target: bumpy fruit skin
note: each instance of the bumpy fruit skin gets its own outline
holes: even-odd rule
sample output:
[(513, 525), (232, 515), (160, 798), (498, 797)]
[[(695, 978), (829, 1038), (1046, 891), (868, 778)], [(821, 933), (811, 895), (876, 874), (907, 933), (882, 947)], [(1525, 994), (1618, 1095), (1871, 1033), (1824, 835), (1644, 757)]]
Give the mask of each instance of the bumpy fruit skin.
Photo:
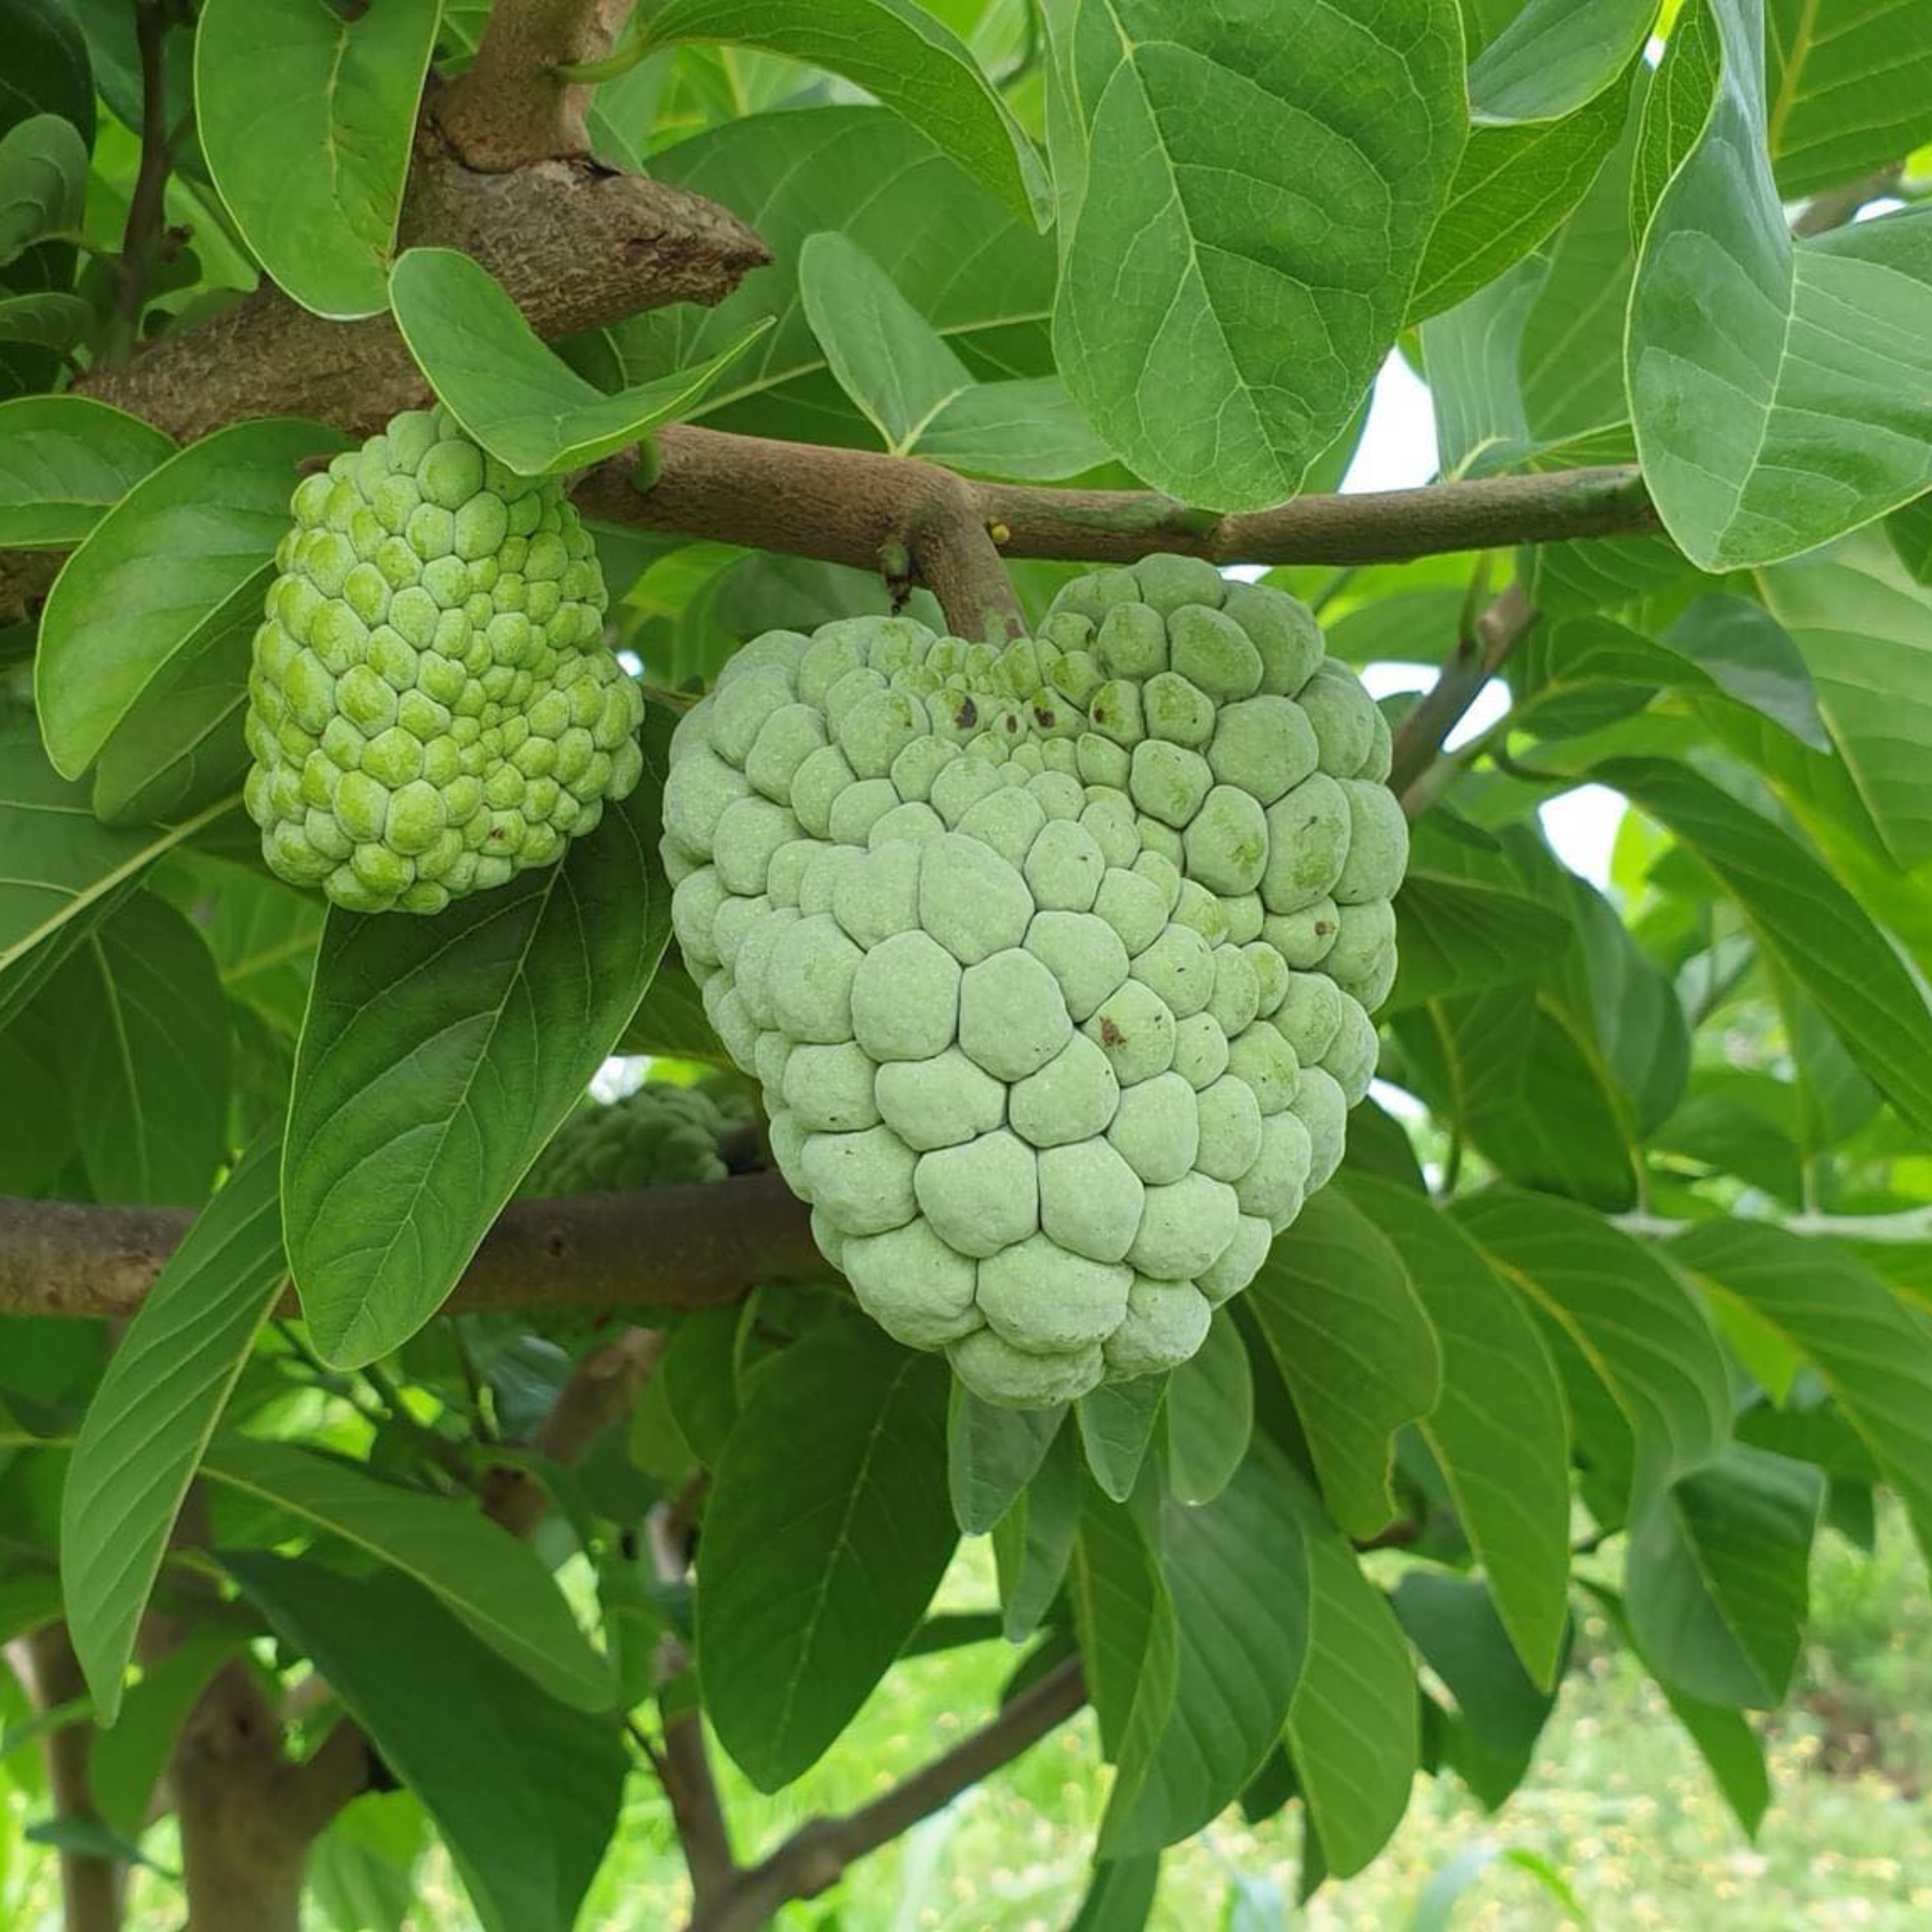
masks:
[(655, 1081), (608, 1105), (588, 1105), (564, 1124), (533, 1165), (519, 1191), (526, 1198), (550, 1198), (723, 1180), (728, 1172), (719, 1144), (734, 1121), (724, 1105), (700, 1088)]
[(608, 598), (590, 538), (554, 479), (518, 478), (489, 458), (440, 409), (399, 415), (379, 434), (298, 484), (254, 647), (245, 736), (254, 760), (244, 794), (271, 870), (352, 910), (436, 913), (458, 898), (554, 861), (638, 782), (642, 694), (603, 643), (602, 616)]
[(1406, 824), (1388, 789), (1388, 728), (1352, 672), (1324, 660), (1322, 634), (1305, 606), (1270, 587), (1232, 585), (1200, 561), (1159, 556), (1069, 584), (1035, 637), (1000, 649), (938, 638), (905, 619), (860, 619), (760, 637), (742, 650), (674, 737), (663, 842), (680, 946), (724, 1046), (764, 1084), (773, 1154), (813, 1214), (818, 1243), (876, 1320), (908, 1345), (944, 1351), (968, 1386), (994, 1402), (1041, 1407), (1180, 1363), (1200, 1346), (1214, 1307), (1249, 1283), (1278, 1233), (1340, 1160), (1346, 1112), (1366, 1090), (1377, 1055), (1370, 1012), (1386, 996), (1396, 967), (1391, 907), (1408, 856)]

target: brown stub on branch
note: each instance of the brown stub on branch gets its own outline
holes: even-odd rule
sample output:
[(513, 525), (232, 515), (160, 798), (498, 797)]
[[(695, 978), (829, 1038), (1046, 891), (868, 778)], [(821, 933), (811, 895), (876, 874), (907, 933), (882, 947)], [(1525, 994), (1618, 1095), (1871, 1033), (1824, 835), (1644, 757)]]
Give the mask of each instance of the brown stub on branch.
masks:
[[(559, 339), (676, 302), (716, 304), (770, 256), (756, 235), (726, 208), (670, 184), (609, 172), (584, 160), (545, 160), (508, 174), (483, 174), (464, 166), (428, 128), (419, 136), (400, 226), (400, 245), (442, 244), (471, 254), (496, 276), (540, 337)], [(398, 410), (422, 404), (430, 392), (388, 316), (346, 324), (315, 316), (267, 284), (227, 310), (155, 342), (125, 366), (91, 373), (76, 388), (148, 420), (185, 442), (238, 420), (274, 414), (306, 416), (358, 435), (376, 430)]]
[[(824, 1277), (830, 1272), (810, 1238), (809, 1211), (775, 1172), (632, 1192), (512, 1203), (486, 1238), (446, 1304), (450, 1311), (641, 1307), (689, 1310), (736, 1301), (758, 1282)], [(194, 1218), (190, 1209), (110, 1207), (0, 1198), (0, 1312), (112, 1318), (131, 1316)]]
[(538, 160), (583, 154), (590, 152), (586, 118), (595, 88), (562, 82), (551, 70), (560, 66), (599, 61), (611, 50), (632, 10), (632, 0), (498, 0), (474, 61), (461, 76), (434, 97), (430, 110), (456, 152), (471, 169), (506, 172)]

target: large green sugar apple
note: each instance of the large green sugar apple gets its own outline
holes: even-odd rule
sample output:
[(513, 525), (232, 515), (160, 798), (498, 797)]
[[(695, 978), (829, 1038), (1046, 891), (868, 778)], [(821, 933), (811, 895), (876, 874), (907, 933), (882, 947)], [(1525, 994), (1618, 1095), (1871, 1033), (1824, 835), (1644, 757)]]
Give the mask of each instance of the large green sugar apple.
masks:
[(400, 414), (379, 434), (299, 484), (254, 646), (245, 737), (254, 759), (244, 793), (272, 870), (355, 911), (439, 912), (452, 901), (552, 862), (638, 782), (643, 697), (602, 640), (607, 593), (590, 539), (554, 478), (520, 478), (489, 457), (441, 410)]
[(1249, 1283), (1279, 1232), (1340, 1160), (1346, 1113), (1369, 1086), (1378, 1046), (1370, 1017), (1395, 973), (1392, 895), (1407, 862), (1406, 824), (1390, 790), (1387, 724), (1351, 670), (1324, 660), (1322, 634), (1306, 607), (1273, 588), (1229, 584), (1204, 562), (1165, 556), (1071, 582), (1035, 636), (1002, 649), (938, 637), (906, 619), (862, 618), (760, 637), (741, 650), (674, 734), (664, 814), (676, 934), (724, 1044), (764, 1084), (775, 1157), (812, 1210), (818, 1243), (876, 1320), (905, 1343), (945, 1352), (968, 1387), (994, 1402), (1038, 1407), (1179, 1364), (1200, 1346), (1214, 1307)]
[(728, 1172), (720, 1144), (736, 1121), (736, 1113), (704, 1090), (665, 1082), (650, 1082), (612, 1103), (587, 1105), (564, 1124), (533, 1165), (519, 1191), (526, 1197), (546, 1198), (723, 1180)]

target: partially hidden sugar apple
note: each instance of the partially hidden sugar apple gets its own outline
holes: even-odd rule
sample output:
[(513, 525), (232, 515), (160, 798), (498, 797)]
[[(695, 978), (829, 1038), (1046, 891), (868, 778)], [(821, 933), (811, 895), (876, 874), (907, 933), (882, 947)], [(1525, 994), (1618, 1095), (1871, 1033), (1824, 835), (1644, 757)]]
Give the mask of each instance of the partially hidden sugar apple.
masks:
[(548, 1198), (723, 1180), (728, 1172), (721, 1143), (737, 1121), (736, 1112), (700, 1088), (664, 1082), (650, 1082), (610, 1103), (586, 1105), (563, 1124), (535, 1162), (518, 1191), (525, 1197)]
[(1272, 587), (1230, 584), (1204, 562), (1162, 556), (1070, 582), (1035, 635), (1002, 648), (939, 638), (904, 618), (861, 618), (761, 636), (740, 651), (674, 734), (664, 814), (676, 933), (721, 1039), (764, 1088), (774, 1156), (812, 1210), (818, 1241), (873, 1318), (908, 1345), (945, 1352), (968, 1387), (995, 1403), (1041, 1407), (1180, 1363), (1200, 1346), (1214, 1307), (1250, 1282), (1271, 1243), (1340, 1162), (1346, 1113), (1369, 1086), (1378, 1046), (1370, 1018), (1395, 973), (1392, 896), (1407, 863), (1407, 826), (1390, 790), (1388, 729), (1354, 674), (1330, 661), (1307, 608)]
[(254, 760), (244, 794), (272, 871), (353, 910), (437, 913), (452, 901), (552, 862), (638, 782), (643, 696), (603, 641), (606, 590), (590, 538), (555, 478), (518, 478), (489, 457), (440, 409), (399, 414), (385, 430), (298, 484), (254, 647), (244, 734)]

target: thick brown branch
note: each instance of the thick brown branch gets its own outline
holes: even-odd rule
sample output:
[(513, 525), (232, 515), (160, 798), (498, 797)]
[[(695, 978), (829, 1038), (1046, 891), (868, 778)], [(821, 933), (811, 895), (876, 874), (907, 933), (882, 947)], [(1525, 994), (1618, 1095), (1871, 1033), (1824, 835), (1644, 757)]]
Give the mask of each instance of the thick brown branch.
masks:
[[(808, 1210), (775, 1173), (637, 1192), (512, 1204), (486, 1238), (447, 1304), (451, 1310), (640, 1307), (692, 1309), (734, 1301), (758, 1282), (808, 1278), (826, 1272), (811, 1239)], [(0, 1312), (100, 1318), (131, 1316), (194, 1217), (189, 1209), (120, 1208), (0, 1198)]]
[(610, 51), (632, 10), (633, 0), (499, 0), (473, 62), (464, 74), (435, 98), (431, 111), (455, 150), (472, 168), (506, 172), (537, 160), (586, 154), (590, 150), (586, 120), (595, 88), (561, 82), (550, 70), (559, 65), (597, 62)]
[(1069, 1658), (1016, 1696), (987, 1724), (877, 1799), (844, 1816), (811, 1821), (796, 1832), (768, 1858), (741, 1874), (716, 1901), (694, 1912), (686, 1932), (756, 1932), (789, 1900), (817, 1897), (836, 1882), (851, 1863), (884, 1846), (1024, 1752), (1080, 1709), (1087, 1696), (1078, 1660)]
[(1534, 620), (1535, 613), (1520, 584), (1514, 583), (1487, 606), (1443, 664), (1435, 685), (1418, 700), (1395, 734), (1390, 784), (1413, 818), (1420, 802), (1416, 784), (1432, 765), (1448, 736)]
[[(499, 176), (466, 168), (427, 129), (418, 140), (400, 226), (400, 245), (434, 242), (471, 254), (497, 278), (541, 336), (554, 338), (597, 328), (639, 311), (680, 302), (716, 302), (768, 256), (756, 236), (728, 210), (683, 190), (574, 160), (548, 160)], [(307, 416), (362, 434), (430, 394), (389, 317), (342, 324), (312, 315), (267, 284), (232, 308), (154, 343), (126, 367), (94, 372), (76, 386), (188, 441), (239, 419), (280, 413)]]

